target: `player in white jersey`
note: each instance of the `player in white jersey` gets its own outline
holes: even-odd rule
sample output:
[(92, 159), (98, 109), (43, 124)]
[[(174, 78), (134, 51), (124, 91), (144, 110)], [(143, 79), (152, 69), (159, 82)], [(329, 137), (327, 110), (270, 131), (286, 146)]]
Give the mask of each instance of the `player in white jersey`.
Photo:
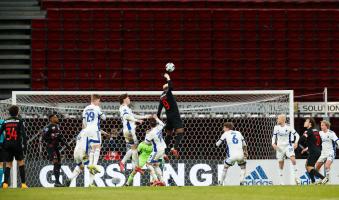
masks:
[(129, 106), (131, 102), (129, 97), (127, 93), (119, 96), (119, 100), (121, 105), (119, 109), (120, 113), (120, 115), (123, 125), (123, 133), (125, 140), (127, 144), (127, 150), (125, 155), (121, 162), (119, 164), (120, 170), (124, 172), (125, 164), (132, 156), (132, 160), (133, 166), (137, 172), (143, 173), (143, 171), (138, 167), (138, 150), (137, 152), (138, 140), (136, 134), (136, 123), (140, 123), (139, 124), (143, 123), (143, 119), (146, 119), (150, 117), (150, 115), (140, 116), (133, 113)]
[[(89, 156), (88, 156), (90, 148), (89, 144), (89, 140), (84, 131), (83, 129), (78, 135), (76, 138), (76, 145), (74, 151), (74, 160), (76, 164), (76, 167), (73, 172), (71, 177), (66, 180), (65, 182), (65, 186), (69, 187), (72, 181), (72, 180), (76, 179), (81, 172), (83, 172), (85, 166), (89, 164)], [(109, 134), (102, 130), (100, 130), (102, 137), (106, 136), (113, 137), (117, 135), (117, 130), (113, 129), (111, 134)], [(91, 187), (93, 186), (94, 174), (90, 173), (89, 182), (89, 186)]]
[(232, 166), (237, 162), (237, 163), (241, 169), (240, 180), (240, 185), (243, 185), (244, 180), (246, 171), (246, 160), (248, 155), (246, 142), (245, 142), (244, 138), (240, 132), (238, 131), (233, 130), (234, 126), (232, 122), (225, 122), (223, 128), (224, 132), (221, 137), (217, 142), (216, 145), (219, 146), (224, 142), (225, 142), (227, 146), (226, 149), (227, 157), (225, 161), (224, 162), (224, 168), (222, 174), (221, 180), (219, 181), (219, 185), (224, 185), (224, 184), (226, 177), (228, 168)]
[[(76, 179), (80, 173), (84, 170), (84, 166), (89, 164), (88, 155), (88, 140), (83, 130), (78, 134), (78, 135), (76, 139), (76, 145), (74, 151), (74, 160), (76, 164), (76, 167), (73, 172), (71, 177), (65, 181), (65, 186), (70, 186), (72, 180)], [(91, 176), (95, 176), (93, 175), (91, 174)]]
[(106, 118), (105, 114), (103, 113), (102, 112), (99, 106), (100, 104), (100, 96), (95, 94), (94, 94), (92, 95), (91, 96), (91, 104), (87, 106), (84, 110), (82, 115), (83, 119), (83, 130), (85, 135), (88, 139), (88, 143), (90, 147), (89, 156), (89, 163), (88, 167), (90, 171), (90, 173), (94, 174), (99, 172), (97, 165), (100, 155), (101, 140), (100, 125), (100, 120), (105, 120)]
[(276, 152), (276, 157), (278, 161), (279, 165), (279, 169), (280, 185), (284, 185), (283, 179), (283, 175), (284, 159), (288, 158), (291, 160), (292, 166), (292, 176), (294, 176), (296, 184), (298, 185), (300, 184), (300, 180), (297, 175), (297, 171), (295, 155), (294, 148), (295, 150), (298, 146), (298, 142), (300, 137), (298, 133), (293, 128), (286, 124), (286, 117), (283, 113), (277, 117), (277, 124), (274, 128), (272, 140), (272, 146)]
[(153, 117), (150, 121), (151, 130), (150, 130), (146, 133), (145, 142), (146, 144), (151, 145), (153, 146), (153, 150), (150, 156), (147, 161), (146, 165), (149, 170), (151, 175), (153, 179), (153, 185), (164, 186), (165, 186), (162, 175), (162, 172), (160, 168), (160, 160), (163, 159), (165, 152), (166, 146), (167, 148), (165, 141), (164, 142), (162, 131), (165, 125), (157, 116), (158, 115), (153, 115)]
[(331, 125), (329, 121), (325, 120), (321, 121), (321, 130), (319, 133), (321, 138), (322, 144), (322, 149), (321, 154), (316, 164), (316, 170), (318, 170), (319, 171), (323, 164), (325, 164), (325, 168), (326, 176), (329, 180), (330, 172), (330, 168), (332, 163), (335, 158), (336, 149), (336, 145), (338, 145), (339, 147), (339, 140), (335, 132), (331, 131), (330, 129), (330, 125)]

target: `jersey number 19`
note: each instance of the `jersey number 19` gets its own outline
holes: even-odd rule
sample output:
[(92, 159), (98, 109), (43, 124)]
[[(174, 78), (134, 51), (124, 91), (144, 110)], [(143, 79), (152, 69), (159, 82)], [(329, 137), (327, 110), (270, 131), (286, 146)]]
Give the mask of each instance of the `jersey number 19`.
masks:
[(94, 119), (94, 115), (95, 117), (94, 112), (90, 111), (92, 112), (88, 112), (84, 113), (86, 114), (86, 121), (88, 122), (92, 122)]

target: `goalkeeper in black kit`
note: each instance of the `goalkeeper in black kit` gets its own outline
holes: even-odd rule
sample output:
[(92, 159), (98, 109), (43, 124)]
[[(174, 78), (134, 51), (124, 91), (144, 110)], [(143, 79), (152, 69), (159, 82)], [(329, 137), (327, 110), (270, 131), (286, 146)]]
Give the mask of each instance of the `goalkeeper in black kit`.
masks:
[(55, 182), (54, 186), (57, 187), (63, 187), (59, 180), (60, 174), (61, 164), (60, 145), (64, 145), (65, 147), (69, 149), (70, 147), (65, 141), (62, 136), (60, 132), (59, 120), (56, 114), (54, 113), (53, 113), (49, 115), (49, 119), (50, 123), (44, 128), (42, 134), (43, 140), (47, 143), (47, 147), (48, 159), (52, 162), (54, 166), (53, 170), (53, 174), (55, 177)]
[[(161, 96), (160, 97), (160, 102), (159, 104), (157, 116), (160, 118), (161, 113), (163, 108), (165, 108), (167, 119), (166, 125), (165, 128), (166, 132), (165, 141), (168, 146), (165, 152), (167, 156), (169, 152), (169, 151), (177, 158), (179, 158), (179, 154), (178, 150), (180, 142), (183, 137), (184, 132), (184, 128), (183, 123), (180, 116), (176, 100), (172, 93), (173, 87), (172, 81), (171, 80), (169, 74), (165, 73), (164, 75), (165, 79), (166, 77), (167, 83), (163, 85), (163, 92)], [(171, 149), (170, 145), (174, 134), (174, 136), (175, 140), (174, 145)]]

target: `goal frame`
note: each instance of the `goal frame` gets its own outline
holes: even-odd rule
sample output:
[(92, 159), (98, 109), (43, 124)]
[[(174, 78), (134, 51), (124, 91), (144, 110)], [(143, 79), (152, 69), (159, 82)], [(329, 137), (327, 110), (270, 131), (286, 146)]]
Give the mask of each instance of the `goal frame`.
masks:
[[(276, 94), (289, 95), (289, 115), (288, 115), (290, 126), (294, 127), (294, 90), (239, 90), (235, 91), (235, 90), (230, 91), (222, 90), (217, 91), (173, 91), (173, 95), (184, 95), (188, 96), (190, 95), (194, 96), (201, 95), (247, 95)], [(17, 105), (17, 96), (20, 95), (47, 95), (45, 96), (52, 95), (89, 95), (93, 94), (106, 95), (119, 95), (123, 93), (127, 93), (130, 95), (139, 95), (148, 96), (161, 95), (162, 91), (12, 91), (12, 105)], [(12, 166), (11, 180), (11, 184), (13, 188), (17, 188), (17, 163), (15, 159)]]

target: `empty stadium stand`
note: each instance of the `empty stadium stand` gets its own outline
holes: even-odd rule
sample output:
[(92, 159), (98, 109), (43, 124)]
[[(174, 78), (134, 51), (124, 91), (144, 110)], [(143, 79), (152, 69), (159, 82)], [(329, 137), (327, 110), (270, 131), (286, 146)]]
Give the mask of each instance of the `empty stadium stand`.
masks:
[(294, 89), (297, 95), (322, 91), (324, 86), (329, 88), (330, 101), (339, 99), (339, 10), (335, 9), (336, 1), (242, 1), (238, 4), (233, 1), (118, 1), (70, 0), (66, 1), (56, 0), (41, 0), (41, 7), (47, 11), (46, 19), (32, 19), (32, 90), (159, 90), (163, 82), (162, 74), (165, 63), (170, 61), (176, 63), (176, 70), (173, 76), (176, 90), (232, 90), (255, 89)]

